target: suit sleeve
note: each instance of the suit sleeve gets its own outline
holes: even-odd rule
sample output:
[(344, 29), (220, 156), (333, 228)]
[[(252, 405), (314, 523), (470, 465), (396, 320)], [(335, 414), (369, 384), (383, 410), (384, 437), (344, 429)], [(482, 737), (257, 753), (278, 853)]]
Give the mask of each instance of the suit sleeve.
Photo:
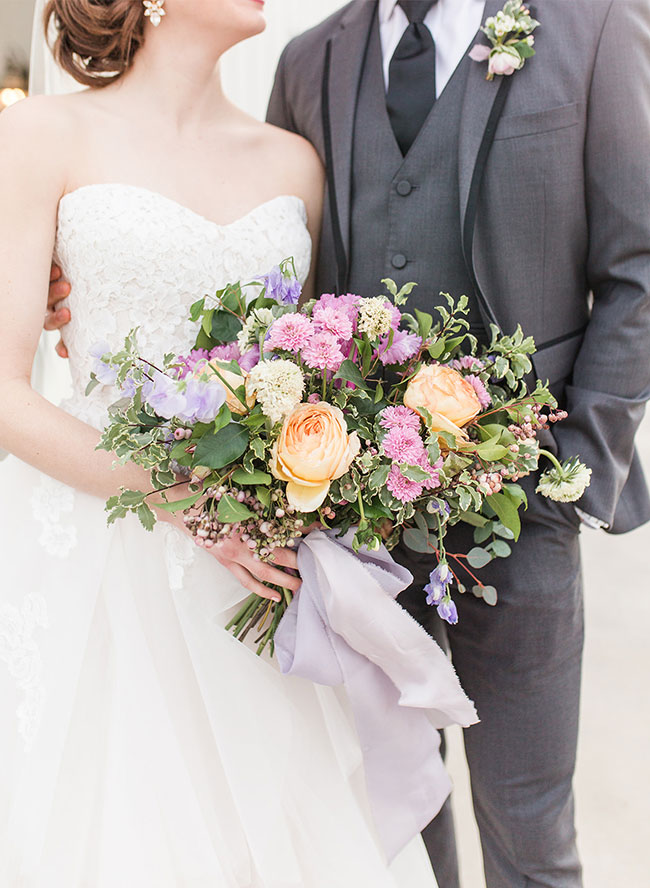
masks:
[(284, 50), (279, 61), (272, 91), (267, 111), (267, 122), (283, 129), (293, 132), (298, 132), (287, 100), (286, 87), (286, 82), (288, 63), (287, 59), (290, 47), (290, 43)]
[(650, 3), (646, 0), (614, 0), (610, 7), (597, 50), (589, 99), (585, 153), (586, 196), (589, 225), (588, 283), (593, 293), (593, 310), (567, 393), (568, 419), (555, 430), (562, 458), (578, 453), (593, 470), (592, 482), (578, 506), (610, 526), (634, 457), (634, 439), (650, 395)]

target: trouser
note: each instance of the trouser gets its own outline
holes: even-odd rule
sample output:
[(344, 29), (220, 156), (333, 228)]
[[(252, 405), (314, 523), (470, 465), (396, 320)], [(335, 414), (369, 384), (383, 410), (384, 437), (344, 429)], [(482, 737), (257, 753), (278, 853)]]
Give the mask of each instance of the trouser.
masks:
[[(392, 554), (414, 574), (414, 584), (400, 596), (399, 602), (451, 651), (453, 662), (468, 696), (474, 700), (481, 722), (464, 732), (465, 749), (470, 772), (474, 809), (480, 832), (487, 888), (581, 888), (581, 868), (576, 848), (572, 784), (576, 754), (584, 626), (579, 541), (580, 522), (571, 504), (558, 504), (534, 494), (533, 479), (525, 479), (530, 506), (524, 516), (521, 536), (509, 558), (495, 560), (478, 573), (483, 583), (496, 586), (500, 599), (494, 608), (472, 594), (472, 583), (466, 575), (468, 592), (455, 595), (460, 623), (444, 628), (434, 608), (427, 606), (422, 588), (433, 565), (430, 556), (416, 554), (401, 545)], [(449, 802), (423, 834), (440, 888), (459, 888), (453, 823)], [(465, 553), (473, 546), (472, 529), (464, 525), (449, 530), (447, 551)]]

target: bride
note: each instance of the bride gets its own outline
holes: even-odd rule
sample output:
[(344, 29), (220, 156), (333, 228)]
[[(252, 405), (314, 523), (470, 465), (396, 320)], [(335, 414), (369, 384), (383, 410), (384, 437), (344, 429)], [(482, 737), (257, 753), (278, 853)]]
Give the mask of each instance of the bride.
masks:
[[(277, 567), (260, 565), (235, 541), (211, 552), (196, 549), (179, 521), (161, 510), (155, 532), (146, 534), (134, 519), (107, 528), (103, 502), (121, 487), (140, 488), (149, 481), (133, 464), (114, 469), (111, 455), (94, 450), (114, 389), (84, 397), (97, 340), (116, 348), (132, 327), (140, 326), (140, 343), (147, 355), (185, 349), (194, 336), (186, 316), (193, 301), (231, 281), (253, 278), (291, 255), (308, 292), (311, 249), (318, 241), (323, 175), (318, 156), (303, 139), (252, 120), (227, 101), (220, 87), (218, 60), (229, 47), (265, 29), (264, 0), (83, 0), (50, 0), (45, 16), (57, 26), (56, 55), (61, 66), (89, 89), (76, 95), (29, 99), (0, 118), (0, 313), (5, 323), (0, 362), (0, 447), (15, 454), (0, 466), (2, 579), (0, 594), (0, 884), (9, 888), (375, 888), (432, 888), (435, 879), (418, 838), (389, 866), (380, 847), (364, 798), (360, 748), (342, 697), (306, 682), (280, 676), (273, 662), (258, 658), (222, 628), (248, 589), (269, 596), (264, 579), (297, 589), (294, 553), (278, 552)], [(72, 321), (65, 330), (75, 394), (57, 409), (30, 388), (30, 372), (42, 322), (52, 253), (72, 285)]]

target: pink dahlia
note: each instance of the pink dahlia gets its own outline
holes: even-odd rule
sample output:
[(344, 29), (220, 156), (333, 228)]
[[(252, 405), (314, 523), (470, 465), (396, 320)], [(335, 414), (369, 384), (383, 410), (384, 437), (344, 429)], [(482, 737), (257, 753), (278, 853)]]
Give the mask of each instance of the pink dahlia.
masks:
[(382, 442), (383, 451), (387, 457), (397, 463), (404, 463), (414, 465), (419, 464), (424, 454), (426, 458), (426, 452), (420, 435), (415, 429), (407, 427), (393, 427), (388, 432)]
[(212, 349), (209, 354), (209, 360), (215, 360), (227, 361), (238, 360), (241, 356), (240, 350), (236, 341), (225, 345), (217, 346)]
[(295, 354), (301, 351), (308, 343), (313, 333), (313, 325), (311, 319), (301, 314), (291, 313), (283, 316), (276, 320), (269, 329), (266, 346), (270, 350), (280, 350), (289, 351)]
[(421, 424), (420, 417), (413, 411), (403, 405), (386, 407), (381, 413), (380, 424), (384, 429), (389, 430), (393, 428), (409, 428), (419, 430)]
[(339, 308), (317, 304), (314, 308), (312, 318), (316, 326), (317, 332), (325, 331), (330, 333), (340, 339), (345, 340), (350, 340), (353, 332), (352, 323), (345, 311)]
[(307, 366), (315, 369), (337, 371), (344, 360), (344, 356), (340, 348), (337, 338), (328, 332), (320, 332), (312, 336), (308, 343), (302, 350), (302, 358)]
[(479, 371), (483, 369), (485, 365), (482, 361), (475, 357), (470, 355), (466, 355), (454, 360), (449, 363), (450, 368), (460, 371), (464, 369), (467, 370)]
[(486, 409), (491, 405), (492, 400), (482, 380), (477, 376), (472, 374), (465, 377), (466, 381), (470, 383), (474, 389), (481, 405), (482, 409)]
[(418, 352), (422, 343), (421, 337), (406, 331), (396, 330), (393, 335), (392, 343), (389, 346), (390, 339), (390, 335), (383, 337), (380, 341), (376, 354), (383, 365), (400, 364), (412, 357)]
[(319, 299), (314, 307), (314, 312), (319, 308), (333, 308), (342, 311), (350, 321), (354, 328), (358, 315), (358, 307), (361, 297), (350, 293), (339, 296), (332, 294), (323, 294)]
[(421, 468), (429, 472), (429, 478), (422, 482), (424, 488), (429, 490), (440, 487), (440, 479), (439, 472), (443, 465), (443, 461), (441, 457), (433, 466), (430, 462), (426, 453), (424, 453), (422, 459), (416, 464)]
[(389, 474), (386, 485), (391, 494), (397, 498), (400, 502), (405, 503), (410, 502), (420, 496), (424, 489), (421, 483), (412, 481), (406, 478), (401, 472), (398, 466), (393, 465)]

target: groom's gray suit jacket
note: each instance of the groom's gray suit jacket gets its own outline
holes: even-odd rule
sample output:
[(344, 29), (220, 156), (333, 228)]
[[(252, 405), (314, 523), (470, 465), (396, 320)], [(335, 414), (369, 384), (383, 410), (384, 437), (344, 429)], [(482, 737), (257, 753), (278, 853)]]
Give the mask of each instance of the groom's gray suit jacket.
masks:
[[(542, 24), (536, 32), (536, 55), (515, 75), (486, 81), (486, 63), (471, 63), (459, 114), (458, 184), (460, 227), (464, 257), (484, 321), (494, 320), (508, 333), (518, 324), (539, 343), (534, 365), (538, 376), (549, 380), (571, 414), (554, 432), (561, 455), (579, 454), (593, 469), (592, 484), (579, 505), (621, 533), (650, 519), (650, 499), (633, 441), (650, 393), (650, 0), (535, 0), (533, 13)], [(376, 6), (375, 0), (355, 0), (321, 24), (290, 43), (282, 56), (269, 109), (269, 121), (306, 137), (316, 147), (328, 168), (328, 187), (317, 279), (321, 290), (344, 289), (349, 279), (350, 236), (354, 236), (357, 255), (373, 242), (373, 223), (351, 233), (352, 146), (365, 47)], [(413, 225), (432, 228), (436, 223), (435, 207), (422, 218), (413, 218)], [(485, 16), (496, 13), (503, 0), (487, 0)], [(375, 187), (385, 189), (387, 184), (378, 177)], [(373, 294), (377, 280), (366, 282)]]

